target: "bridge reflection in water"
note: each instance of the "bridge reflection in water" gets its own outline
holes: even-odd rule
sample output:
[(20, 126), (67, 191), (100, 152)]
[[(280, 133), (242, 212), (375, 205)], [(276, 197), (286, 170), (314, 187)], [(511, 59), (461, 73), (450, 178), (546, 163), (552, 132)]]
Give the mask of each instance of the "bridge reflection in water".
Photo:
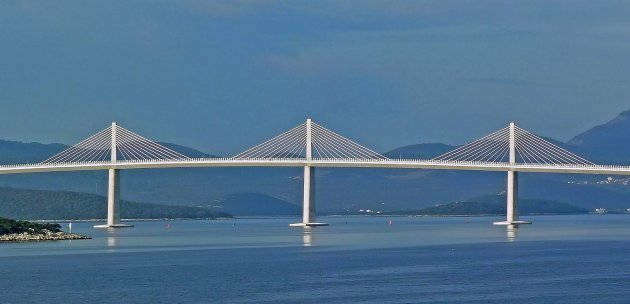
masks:
[(509, 241), (514, 241), (517, 239), (519, 226), (518, 224), (509, 224), (511, 225), (506, 225), (507, 239)]
[(308, 247), (315, 245), (314, 244), (314, 242), (315, 236), (312, 230), (313, 229), (315, 228), (307, 226), (302, 229), (302, 234), (303, 246)]

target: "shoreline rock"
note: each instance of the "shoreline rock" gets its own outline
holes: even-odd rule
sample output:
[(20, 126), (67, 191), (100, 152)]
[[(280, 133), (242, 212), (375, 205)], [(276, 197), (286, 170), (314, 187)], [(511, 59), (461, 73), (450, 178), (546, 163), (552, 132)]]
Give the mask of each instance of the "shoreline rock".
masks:
[(38, 241), (48, 241), (69, 240), (90, 239), (92, 238), (72, 233), (60, 232), (52, 232), (48, 230), (43, 230), (43, 233), (32, 233), (26, 232), (10, 234), (0, 235), (0, 242), (15, 242)]

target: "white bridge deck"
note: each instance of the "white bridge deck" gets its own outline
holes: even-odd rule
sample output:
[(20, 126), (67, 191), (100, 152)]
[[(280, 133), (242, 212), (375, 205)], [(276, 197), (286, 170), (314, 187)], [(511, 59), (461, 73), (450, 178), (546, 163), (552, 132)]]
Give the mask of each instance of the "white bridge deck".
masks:
[(506, 171), (552, 173), (591, 174), (614, 175), (630, 175), (630, 166), (602, 165), (574, 164), (535, 164), (499, 162), (459, 161), (426, 160), (412, 159), (350, 159), (324, 158), (307, 160), (303, 158), (284, 159), (270, 158), (235, 159), (231, 158), (190, 158), (192, 159), (156, 160), (120, 160), (115, 162), (109, 161), (71, 162), (50, 164), (44, 163), (30, 164), (0, 165), (0, 174), (8, 174), (75, 171), (116, 169), (147, 169), (170, 168), (221, 167), (302, 167), (306, 166), (319, 167), (383, 168), (430, 169), (457, 170), (490, 171)]

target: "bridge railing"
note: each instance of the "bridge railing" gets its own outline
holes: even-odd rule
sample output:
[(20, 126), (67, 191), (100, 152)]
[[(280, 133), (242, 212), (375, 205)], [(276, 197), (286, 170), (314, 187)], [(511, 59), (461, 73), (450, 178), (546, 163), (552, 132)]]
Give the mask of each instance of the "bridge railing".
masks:
[[(410, 164), (426, 164), (464, 166), (505, 167), (528, 168), (550, 168), (569, 169), (573, 168), (584, 169), (593, 169), (630, 170), (630, 166), (624, 165), (602, 165), (580, 164), (553, 164), (531, 163), (516, 163), (512, 164), (505, 162), (492, 162), (449, 160), (401, 159), (353, 158), (314, 158), (307, 162), (316, 163), (357, 163)], [(211, 158), (164, 159), (156, 159), (120, 160), (115, 162), (107, 161), (63, 162), (51, 163), (44, 163), (6, 164), (0, 165), (0, 169), (31, 168), (58, 167), (85, 166), (99, 166), (132, 164), (187, 163), (222, 162), (231, 163), (254, 163), (258, 162), (271, 163), (305, 163), (308, 161), (304, 158), (245, 158), (223, 157), (215, 157)]]

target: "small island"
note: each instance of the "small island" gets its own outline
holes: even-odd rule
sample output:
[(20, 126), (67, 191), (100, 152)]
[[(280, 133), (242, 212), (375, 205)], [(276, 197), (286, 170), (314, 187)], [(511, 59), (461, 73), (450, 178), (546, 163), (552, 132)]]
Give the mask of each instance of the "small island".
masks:
[(0, 242), (10, 242), (33, 241), (62, 240), (91, 239), (88, 237), (72, 233), (68, 233), (61, 231), (61, 225), (54, 223), (37, 223), (26, 221), (21, 221), (3, 218), (0, 217)]

